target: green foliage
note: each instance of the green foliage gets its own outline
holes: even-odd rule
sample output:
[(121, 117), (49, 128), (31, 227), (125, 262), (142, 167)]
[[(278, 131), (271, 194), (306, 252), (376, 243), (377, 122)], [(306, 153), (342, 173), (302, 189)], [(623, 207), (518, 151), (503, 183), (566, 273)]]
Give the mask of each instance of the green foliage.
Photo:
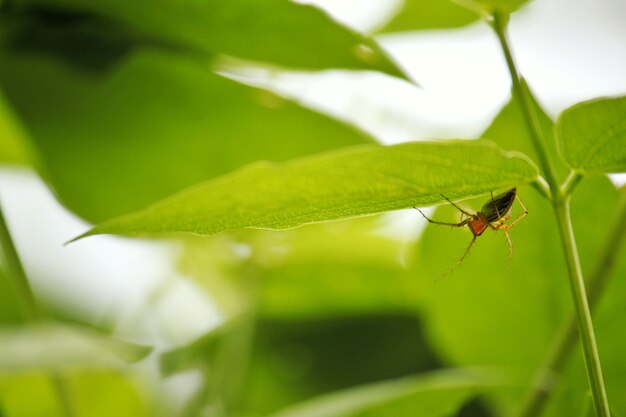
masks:
[[(121, 417), (137, 417), (155, 415), (149, 413), (150, 407), (138, 387), (136, 382), (123, 373), (99, 370), (69, 372), (65, 377), (67, 387), (71, 393), (74, 400), (73, 407), (76, 416), (104, 417), (113, 415)], [(67, 417), (60, 403), (53, 382), (50, 377), (41, 373), (27, 373), (9, 377), (0, 376), (0, 395), (2, 399), (2, 410), (6, 416), (33, 417)]]
[(476, 393), (478, 389), (489, 383), (489, 379), (461, 370), (453, 370), (392, 381), (381, 382), (340, 392), (316, 399), (272, 415), (272, 417), (375, 417), (395, 415), (409, 415), (419, 417), (444, 417), (455, 413), (468, 398)]
[(83, 17), (85, 13), (111, 20), (129, 28), (130, 34), (151, 38), (158, 46), (184, 50), (192, 54), (201, 52), (208, 56), (215, 54), (223, 54), (249, 60), (276, 64), (289, 67), (317, 70), (331, 68), (365, 69), (382, 71), (394, 76), (405, 77), (403, 73), (373, 40), (339, 25), (317, 8), (284, 0), (244, 0), (232, 1), (210, 0), (201, 2), (190, 0), (172, 2), (167, 0), (130, 2), (123, 0), (96, 2), (85, 0), (16, 0), (20, 7), (29, 6), (36, 12), (59, 9)]
[(442, 192), (451, 198), (476, 195), (494, 189), (535, 180), (537, 175), (535, 167), (521, 154), (507, 153), (487, 142), (446, 142), (411, 143), (387, 147), (361, 147), (309, 158), (280, 165), (263, 163), (253, 165), (233, 173), (199, 185), (154, 205), (143, 211), (115, 219), (97, 226), (83, 236), (104, 233), (115, 233), (129, 235), (156, 235), (166, 233), (179, 233), (212, 234), (220, 231), (242, 228), (283, 229), (317, 221), (330, 220), (416, 206), (422, 206), (443, 200)]
[(24, 133), (19, 125), (15, 120), (15, 115), (12, 113), (1, 92), (0, 93), (0, 164), (9, 164), (30, 165), (33, 163)]
[(626, 113), (626, 97), (598, 99), (578, 104), (564, 111), (557, 123), (556, 129), (560, 153), (569, 166), (579, 172), (592, 173), (625, 172), (626, 168)]
[(397, 32), (419, 30), (453, 28), (460, 27), (474, 22), (479, 19), (479, 15), (472, 11), (460, 5), (448, 0), (404, 0), (402, 6), (396, 15), (381, 30), (381, 32)]
[(144, 358), (152, 348), (132, 344), (111, 338), (105, 335), (86, 329), (73, 326), (50, 323), (38, 323), (26, 326), (14, 327), (4, 327), (0, 329), (0, 369), (3, 373), (10, 372), (23, 372), (41, 369), (59, 369), (90, 366), (95, 367), (118, 365), (124, 362), (134, 362)]
[(57, 60), (35, 55), (5, 54), (0, 71), (0, 78), (12, 103), (26, 125), (44, 166), (45, 174), (64, 203), (76, 213), (92, 221), (99, 221), (142, 208), (185, 187), (228, 172), (257, 159), (284, 160), (339, 147), (372, 142), (371, 138), (353, 128), (329, 119), (266, 91), (245, 86), (210, 72), (184, 58), (152, 51), (144, 51), (133, 55), (107, 74), (97, 77), (83, 77)]
[[(159, 1), (11, 0), (0, 4), (0, 163), (33, 166), (70, 211), (98, 224), (83, 236), (102, 233), (156, 237), (174, 235), (181, 237), (179, 273), (195, 282), (218, 306), (224, 321), (204, 335), (171, 347), (159, 357), (162, 375), (139, 378), (144, 372), (134, 362), (144, 359), (152, 350), (88, 328), (27, 318), (20, 263), (6, 228), (1, 231), (3, 258), (0, 273), (0, 416), (138, 416), (341, 417), (450, 416), (497, 417), (510, 414), (518, 408), (572, 306), (562, 278), (568, 274), (554, 217), (570, 201), (577, 244), (565, 241), (569, 270), (577, 270), (576, 251), (586, 274), (601, 256), (618, 259), (614, 272), (608, 264), (593, 267), (606, 275), (626, 275), (626, 259), (616, 250), (598, 245), (611, 231), (618, 193), (606, 177), (583, 178), (587, 175), (626, 170), (625, 97), (590, 101), (565, 110), (555, 126), (528, 91), (525, 108), (519, 106), (523, 84), (514, 83), (514, 96), (479, 140), (435, 141), (379, 146), (364, 132), (261, 89), (247, 86), (230, 79), (224, 63), (271, 68), (374, 70), (399, 77), (405, 76), (372, 39), (345, 28), (314, 7), (283, 0), (201, 0)], [(398, 238), (390, 229), (397, 216), (382, 212), (445, 203), (431, 217), (457, 223), (460, 215), (444, 198), (479, 208), (494, 192), (515, 186), (530, 214), (509, 231), (514, 246), (511, 262), (505, 233), (487, 229), (455, 272), (441, 276), (461, 256), (472, 236), (468, 230), (429, 225), (413, 210), (414, 220), (428, 226), (417, 241)], [(458, 27), (497, 14), (496, 31), (525, 0), (408, 1), (383, 32)], [(612, 409), (626, 413), (623, 314), (624, 279), (616, 281), (593, 317)], [(561, 376), (548, 410), (549, 415), (575, 415), (589, 402), (585, 364), (579, 354)], [(189, 370), (201, 377), (200, 386), (184, 406), (172, 406), (155, 385)], [(531, 146), (528, 114), (537, 116), (539, 146)], [(564, 180), (573, 168), (573, 180), (560, 189), (540, 176)], [(505, 379), (467, 368), (495, 368)], [(513, 218), (523, 213), (515, 202)]]

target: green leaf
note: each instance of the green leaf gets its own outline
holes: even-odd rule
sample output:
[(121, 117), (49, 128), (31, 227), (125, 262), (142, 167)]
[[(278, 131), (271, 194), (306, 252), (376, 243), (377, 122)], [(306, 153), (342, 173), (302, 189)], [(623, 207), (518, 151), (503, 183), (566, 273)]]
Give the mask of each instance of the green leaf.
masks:
[(18, 327), (0, 327), (0, 371), (7, 372), (23, 372), (40, 369), (60, 369), (91, 366), (93, 367), (119, 365), (125, 362), (133, 362), (143, 359), (153, 349), (115, 339), (89, 329), (52, 323), (39, 323)]
[(30, 146), (25, 133), (15, 117), (4, 97), (4, 95), (0, 90), (0, 164), (8, 164), (29, 165), (33, 163)]
[[(442, 274), (462, 255), (472, 236), (468, 230), (449, 231), (442, 227), (428, 226), (417, 248), (413, 262), (413, 273), (419, 276), (416, 292), (422, 296), (418, 306), (426, 318), (432, 341), (446, 360), (457, 366), (483, 365), (505, 367), (516, 370), (529, 386), (548, 352), (566, 312), (571, 310), (565, 265), (550, 204), (529, 187), (518, 188), (519, 195), (529, 211), (529, 215), (510, 231), (513, 248), (513, 260), (508, 264), (508, 244), (502, 232), (484, 232), (460, 267), (441, 279)], [(583, 268), (586, 272), (606, 232), (606, 225), (596, 219), (608, 219), (616, 198), (616, 190), (605, 177), (583, 180), (574, 195), (572, 212)], [(503, 109), (485, 135), (498, 141), (499, 145), (533, 154), (517, 102), (512, 101)], [(506, 415), (519, 406), (525, 389), (507, 389), (494, 390), (492, 398)], [(579, 406), (571, 400), (578, 394), (570, 391), (563, 394), (563, 400), (551, 415), (572, 415)], [(445, 221), (458, 218), (458, 210), (445, 206), (431, 217)], [(545, 135), (552, 130), (549, 119), (540, 112), (539, 117)], [(582, 392), (588, 388), (581, 366), (581, 373), (576, 376)], [(553, 156), (557, 171), (563, 175), (568, 169)], [(547, 134), (548, 153), (555, 156), (554, 143)], [(478, 208), (484, 201), (484, 197), (471, 205)], [(515, 204), (513, 215), (519, 214), (521, 209)], [(567, 376), (568, 384), (575, 380)], [(617, 361), (611, 366), (617, 370)]]
[(188, 186), (228, 172), (259, 159), (284, 160), (345, 146), (374, 142), (371, 138), (352, 127), (324, 116), (263, 90), (245, 86), (215, 74), (179, 56), (151, 51), (136, 52), (114, 69), (100, 77), (78, 76), (75, 70), (50, 57), (31, 54), (14, 54), (6, 51), (0, 59), (0, 81), (6, 88), (7, 97), (24, 123), (44, 165), (46, 177), (63, 203), (77, 214), (95, 223), (140, 209)]
[(537, 178), (536, 168), (522, 154), (508, 153), (488, 142), (480, 141), (443, 141), (410, 143), (386, 147), (366, 146), (347, 149), (281, 164), (258, 163), (208, 182), (203, 183), (168, 198), (142, 211), (114, 219), (97, 226), (82, 236), (106, 233), (130, 235), (157, 235), (182, 232), (207, 235), (226, 230), (245, 228), (283, 229), (314, 222), (345, 218), (422, 205), (429, 205), (443, 200), (442, 193), (451, 198), (473, 196), (502, 187), (531, 182)]
[(24, 311), (22, 304), (19, 302), (21, 295), (18, 288), (16, 288), (14, 280), (10, 279), (5, 270), (4, 266), (0, 263), (0, 324), (14, 323), (18, 323), (26, 321), (27, 316)]
[(462, 404), (486, 385), (492, 382), (492, 378), (465, 370), (437, 371), (429, 374), (370, 384), (323, 396), (292, 407), (272, 415), (272, 417), (367, 417), (399, 416), (430, 417), (449, 416), (460, 408)]
[(480, 18), (478, 14), (449, 0), (404, 0), (403, 4), (399, 11), (379, 32), (396, 32), (435, 29), (447, 29), (461, 27), (477, 21)]
[(117, 0), (98, 2), (87, 0), (21, 0), (20, 5), (27, 5), (39, 10), (79, 14), (90, 13), (122, 23), (141, 35), (151, 37), (168, 45), (180, 46), (192, 52), (201, 51), (206, 54), (223, 54), (248, 60), (272, 63), (287, 67), (318, 70), (336, 68), (378, 70), (394, 76), (406, 78), (404, 74), (372, 39), (351, 30), (334, 21), (318, 8), (285, 0), (240, 0), (236, 1), (214, 0), (198, 1), (190, 0), (176, 1), (160, 0), (156, 1), (138, 0), (133, 1)]
[[(530, 0), (469, 0), (465, 3), (472, 4), (470, 3), (476, 3), (482, 7), (487, 13), (491, 14), (495, 12), (499, 12), (507, 14), (514, 12), (526, 4)], [(460, 4), (464, 4), (466, 0), (458, 0)]]
[[(480, 137), (492, 140), (502, 147), (508, 149), (513, 149), (522, 152), (535, 161), (539, 160), (538, 159), (535, 148), (532, 144), (523, 114), (516, 96), (513, 94), (508, 103), (504, 106), (488, 128)], [(527, 97), (529, 97), (537, 117), (548, 156), (552, 162), (553, 168), (558, 176), (565, 177), (569, 171), (568, 167), (564, 164), (558, 156), (556, 142), (554, 138), (554, 123), (534, 97), (531, 91), (527, 90)]]
[(580, 103), (564, 111), (557, 121), (556, 132), (560, 153), (570, 167), (580, 172), (589, 173), (601, 173), (626, 172), (626, 96), (625, 97), (598, 99)]
[[(105, 417), (113, 415), (117, 417), (132, 417), (153, 416), (158, 415), (149, 412), (148, 401), (151, 399), (146, 386), (138, 386), (137, 381), (126, 373), (116, 372), (109, 370), (86, 371), (81, 370), (65, 373), (63, 376), (76, 416)], [(2, 407), (3, 416), (37, 417), (41, 416), (52, 417), (68, 417), (60, 403), (59, 394), (50, 376), (40, 372), (19, 374), (0, 375), (0, 400)]]

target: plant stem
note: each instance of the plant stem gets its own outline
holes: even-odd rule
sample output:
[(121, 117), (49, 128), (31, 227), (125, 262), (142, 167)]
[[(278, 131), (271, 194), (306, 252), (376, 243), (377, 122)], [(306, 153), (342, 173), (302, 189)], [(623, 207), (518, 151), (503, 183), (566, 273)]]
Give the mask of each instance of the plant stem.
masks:
[(540, 165), (544, 172), (548, 184), (553, 194), (558, 190), (558, 183), (545, 149), (541, 136), (541, 130), (537, 116), (531, 106), (520, 76), (518, 72), (510, 49), (506, 32), (506, 28), (508, 21), (508, 16), (504, 16), (497, 12), (493, 14), (493, 21), (490, 23), (498, 38), (510, 73), (514, 92), (517, 97), (522, 111), (526, 126), (534, 148), (538, 156)]
[(16, 250), (1, 207), (0, 205), (0, 246), (7, 269), (7, 279), (11, 280), (14, 287), (18, 289), (20, 298), (20, 304), (22, 309), (22, 313), (25, 319), (31, 321), (36, 320), (40, 318), (40, 314), (36, 304), (34, 296)]
[(566, 260), (572, 296), (578, 320), (578, 325), (582, 343), (586, 367), (597, 417), (609, 417), (610, 413), (601, 368), (586, 292), (569, 212), (569, 195), (563, 194), (555, 176), (545, 149), (537, 117), (528, 97), (511, 52), (506, 34), (506, 28), (508, 21), (508, 16), (497, 12), (493, 14), (493, 21), (490, 23), (498, 38), (511, 76), (514, 92), (520, 103), (529, 134), (552, 194), (552, 203), (557, 222)]
[[(572, 350), (576, 343), (578, 334), (576, 314), (571, 314), (565, 322), (536, 378), (531, 391), (519, 411), (517, 417), (536, 417), (540, 415), (555, 385), (552, 380), (561, 374), (567, 363)], [(626, 229), (626, 189), (622, 190), (615, 218), (610, 224), (609, 234), (605, 240), (599, 257), (590, 276), (587, 293), (591, 310), (596, 307), (607, 286), (619, 253), (626, 239), (626, 234), (622, 232)]]
[(570, 215), (569, 204), (569, 198), (565, 198), (560, 204), (554, 204), (554, 210), (556, 215), (569, 273), (571, 291), (578, 320), (578, 328), (582, 344), (586, 367), (597, 417), (609, 417), (610, 414), (606, 392), (603, 380), (601, 367), (586, 291), (577, 251)]

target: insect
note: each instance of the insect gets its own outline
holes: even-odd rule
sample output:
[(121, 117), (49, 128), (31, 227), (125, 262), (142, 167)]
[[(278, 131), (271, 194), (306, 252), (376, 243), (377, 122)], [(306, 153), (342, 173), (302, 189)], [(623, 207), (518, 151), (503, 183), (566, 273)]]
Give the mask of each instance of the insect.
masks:
[[(517, 194), (517, 189), (513, 188), (503, 193), (495, 196), (491, 195), (491, 199), (482, 206), (481, 210), (475, 213), (471, 213), (463, 209), (443, 195), (446, 200), (462, 213), (462, 220), (458, 223), (452, 223), (436, 221), (429, 218), (420, 210), (416, 208), (428, 222), (441, 225), (448, 225), (454, 227), (462, 227), (467, 225), (473, 235), (473, 237), (465, 251), (452, 267), (447, 270), (443, 275), (450, 273), (461, 263), (468, 254), (472, 246), (476, 241), (477, 237), (480, 236), (489, 228), (493, 230), (503, 230), (506, 236), (509, 246), (509, 260), (512, 257), (513, 247), (508, 231), (523, 218), (529, 213)], [(507, 224), (506, 222), (511, 218), (511, 208), (516, 199), (523, 209), (523, 213), (511, 222)]]

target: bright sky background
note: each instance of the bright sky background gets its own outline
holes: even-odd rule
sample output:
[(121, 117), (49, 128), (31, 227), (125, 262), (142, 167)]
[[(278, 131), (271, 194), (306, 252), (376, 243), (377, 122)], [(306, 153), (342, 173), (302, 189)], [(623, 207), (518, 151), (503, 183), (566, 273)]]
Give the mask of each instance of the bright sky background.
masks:
[[(93, 321), (108, 321), (117, 316), (122, 331), (140, 325), (148, 339), (158, 338), (163, 326), (173, 323), (180, 334), (173, 337), (182, 342), (203, 332), (219, 320), (209, 304), (189, 283), (176, 279), (175, 253), (162, 244), (98, 235), (65, 247), (62, 243), (89, 227), (59, 206), (46, 187), (31, 173), (12, 170), (0, 171), (0, 195), (13, 233), (36, 292), (45, 293), (80, 311)], [(352, 122), (388, 143), (424, 138), (476, 137), (508, 99), (510, 82), (496, 40), (486, 25), (478, 23), (465, 28), (449, 31), (432, 31), (380, 37), (380, 41), (423, 87), (419, 89), (406, 83), (376, 74), (333, 72), (310, 74), (269, 75), (256, 83), (271, 85), (279, 91)], [(511, 31), (512, 45), (522, 72), (540, 101), (553, 116), (577, 101), (600, 96), (626, 93), (626, 0), (538, 0), (513, 17)], [(400, 2), (387, 0), (317, 0), (338, 19), (352, 26), (366, 30), (378, 24)], [(153, 312), (154, 322), (146, 322), (147, 298), (162, 285), (172, 285)]]

